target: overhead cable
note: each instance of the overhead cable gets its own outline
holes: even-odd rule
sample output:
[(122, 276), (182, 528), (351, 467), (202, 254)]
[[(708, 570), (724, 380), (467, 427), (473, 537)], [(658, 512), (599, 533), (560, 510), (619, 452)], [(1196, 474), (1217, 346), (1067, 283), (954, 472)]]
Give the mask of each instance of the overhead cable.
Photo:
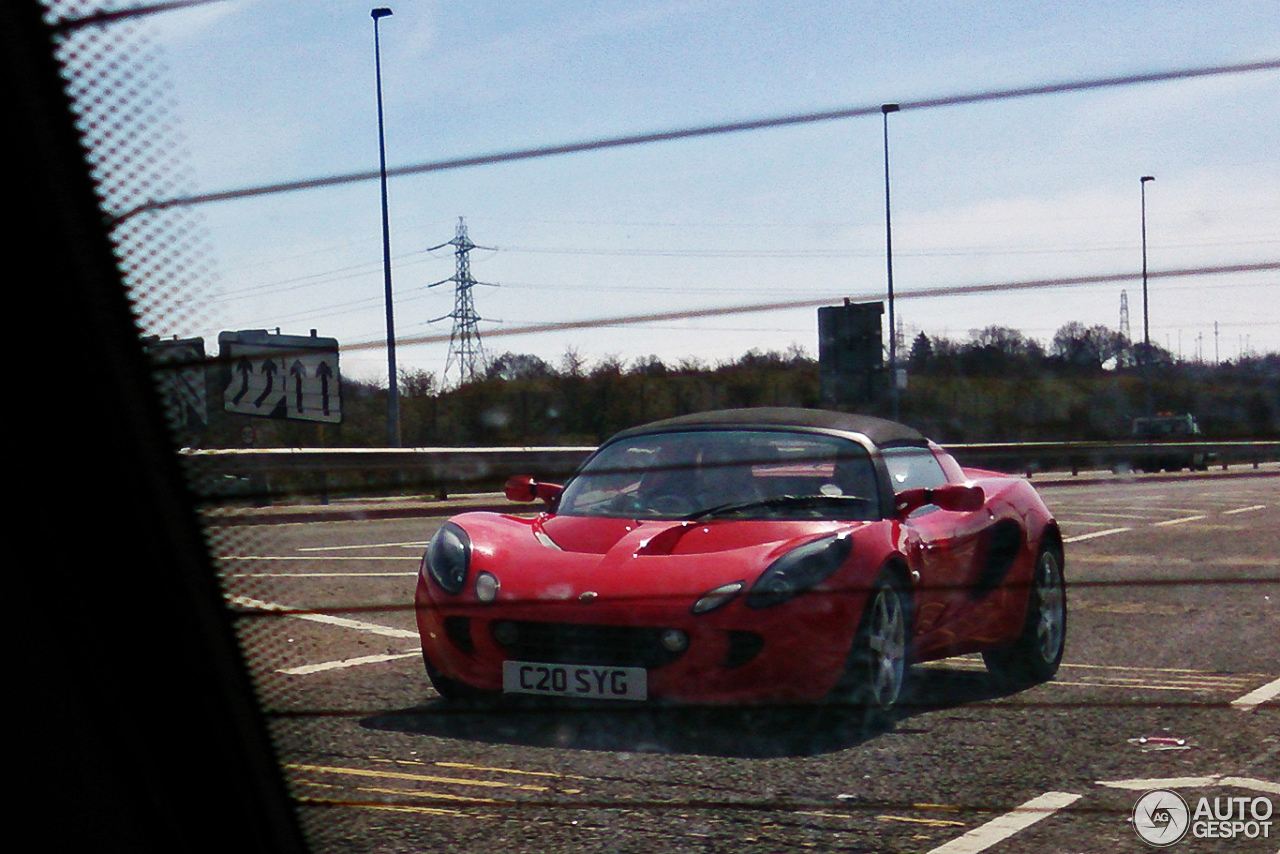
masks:
[[(583, 141), (456, 158), (387, 169), (387, 177), (402, 177), (455, 169), (647, 144), (869, 116), (881, 115), (881, 104), (868, 105), (678, 129)], [(1098, 78), (978, 92), (899, 102), (900, 111), (939, 108), (1037, 96), (1280, 69), (1280, 58), (1253, 62)], [(114, 226), (143, 212), (343, 185), (379, 179), (382, 172), (373, 170), (149, 201), (117, 215), (110, 224)]]

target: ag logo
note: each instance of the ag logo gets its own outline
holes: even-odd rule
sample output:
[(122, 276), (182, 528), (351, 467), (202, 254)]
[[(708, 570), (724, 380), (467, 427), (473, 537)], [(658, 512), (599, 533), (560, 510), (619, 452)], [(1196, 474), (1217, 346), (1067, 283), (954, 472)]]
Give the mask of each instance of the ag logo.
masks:
[(1175, 792), (1167, 790), (1153, 790), (1143, 795), (1135, 805), (1131, 819), (1135, 830), (1142, 840), (1154, 846), (1165, 847), (1178, 842), (1186, 835), (1190, 824), (1190, 811), (1185, 800)]

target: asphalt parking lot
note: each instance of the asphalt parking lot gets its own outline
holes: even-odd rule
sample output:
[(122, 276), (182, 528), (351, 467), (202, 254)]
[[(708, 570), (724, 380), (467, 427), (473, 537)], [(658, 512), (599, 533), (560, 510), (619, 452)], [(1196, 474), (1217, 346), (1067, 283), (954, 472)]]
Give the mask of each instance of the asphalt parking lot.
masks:
[[(965, 657), (917, 668), (915, 700), (885, 732), (859, 734), (830, 709), (518, 707), (458, 710), (439, 701), (423, 675), (410, 603), (419, 552), (443, 517), (382, 506), (315, 511), (305, 518), (283, 509), (273, 523), (212, 528), (227, 596), (241, 614), (241, 637), (296, 801), (317, 849), (340, 851), (774, 851), (788, 849), (921, 852), (1150, 850), (1131, 824), (1137, 801), (1149, 790), (1173, 790), (1189, 804), (1280, 802), (1280, 668), (1273, 649), (1280, 631), (1280, 476), (1264, 470), (1254, 474), (1036, 479), (1067, 535), (1070, 625), (1066, 659), (1055, 681), (1010, 694), (992, 685), (978, 659)], [(1172, 851), (1277, 851), (1274, 826), (1270, 836), (1196, 837), (1191, 829)], [(456, 505), (479, 506), (493, 498), (455, 499)]]

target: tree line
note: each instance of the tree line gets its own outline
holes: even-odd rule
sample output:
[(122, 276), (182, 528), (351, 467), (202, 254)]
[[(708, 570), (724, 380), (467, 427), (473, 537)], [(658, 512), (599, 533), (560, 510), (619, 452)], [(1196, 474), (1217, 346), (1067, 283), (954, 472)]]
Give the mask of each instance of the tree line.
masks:
[[(1127, 437), (1133, 419), (1151, 410), (1195, 414), (1207, 439), (1280, 438), (1280, 354), (1253, 355), (1218, 364), (1181, 361), (1159, 346), (1143, 347), (1111, 329), (1073, 322), (1062, 325), (1047, 345), (1001, 325), (974, 331), (963, 341), (919, 333), (904, 350), (907, 385), (900, 395), (900, 419), (942, 442), (1107, 440)], [(505, 352), (492, 359), (473, 381), (445, 388), (431, 372), (407, 369), (399, 377), (402, 441), (405, 447), (511, 445), (595, 445), (619, 429), (662, 418), (717, 408), (780, 406), (840, 408), (889, 417), (888, 394), (866, 404), (839, 406), (822, 400), (817, 359), (795, 344), (785, 351), (749, 349), (739, 358), (712, 363), (689, 357), (672, 364), (653, 355), (628, 362), (608, 356), (591, 364), (570, 347), (555, 364), (528, 353)], [(261, 447), (373, 447), (386, 445), (386, 386), (373, 382), (343, 379), (344, 424), (320, 426), (299, 422), (253, 420), (253, 443)], [(200, 443), (210, 447), (244, 447), (248, 419), (218, 412)]]

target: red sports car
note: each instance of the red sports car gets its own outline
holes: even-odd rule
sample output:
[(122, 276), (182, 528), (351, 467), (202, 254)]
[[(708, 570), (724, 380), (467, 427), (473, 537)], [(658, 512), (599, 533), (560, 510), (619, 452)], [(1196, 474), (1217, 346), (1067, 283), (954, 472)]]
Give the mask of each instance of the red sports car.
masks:
[(548, 509), (530, 518), (489, 512), (464, 513), (443, 524), (426, 548), (417, 582), (416, 609), (427, 673), (444, 698), (528, 695), (604, 700), (739, 703), (837, 698), (883, 714), (900, 699), (910, 663), (981, 651), (991, 672), (1025, 684), (1052, 678), (1063, 654), (1066, 620), (1063, 546), (1057, 523), (1026, 479), (961, 467), (948, 453), (911, 428), (882, 419), (816, 410), (765, 408), (709, 412), (670, 419), (623, 431), (602, 445), (564, 486), (513, 476), (505, 489), (511, 500), (544, 501)]

